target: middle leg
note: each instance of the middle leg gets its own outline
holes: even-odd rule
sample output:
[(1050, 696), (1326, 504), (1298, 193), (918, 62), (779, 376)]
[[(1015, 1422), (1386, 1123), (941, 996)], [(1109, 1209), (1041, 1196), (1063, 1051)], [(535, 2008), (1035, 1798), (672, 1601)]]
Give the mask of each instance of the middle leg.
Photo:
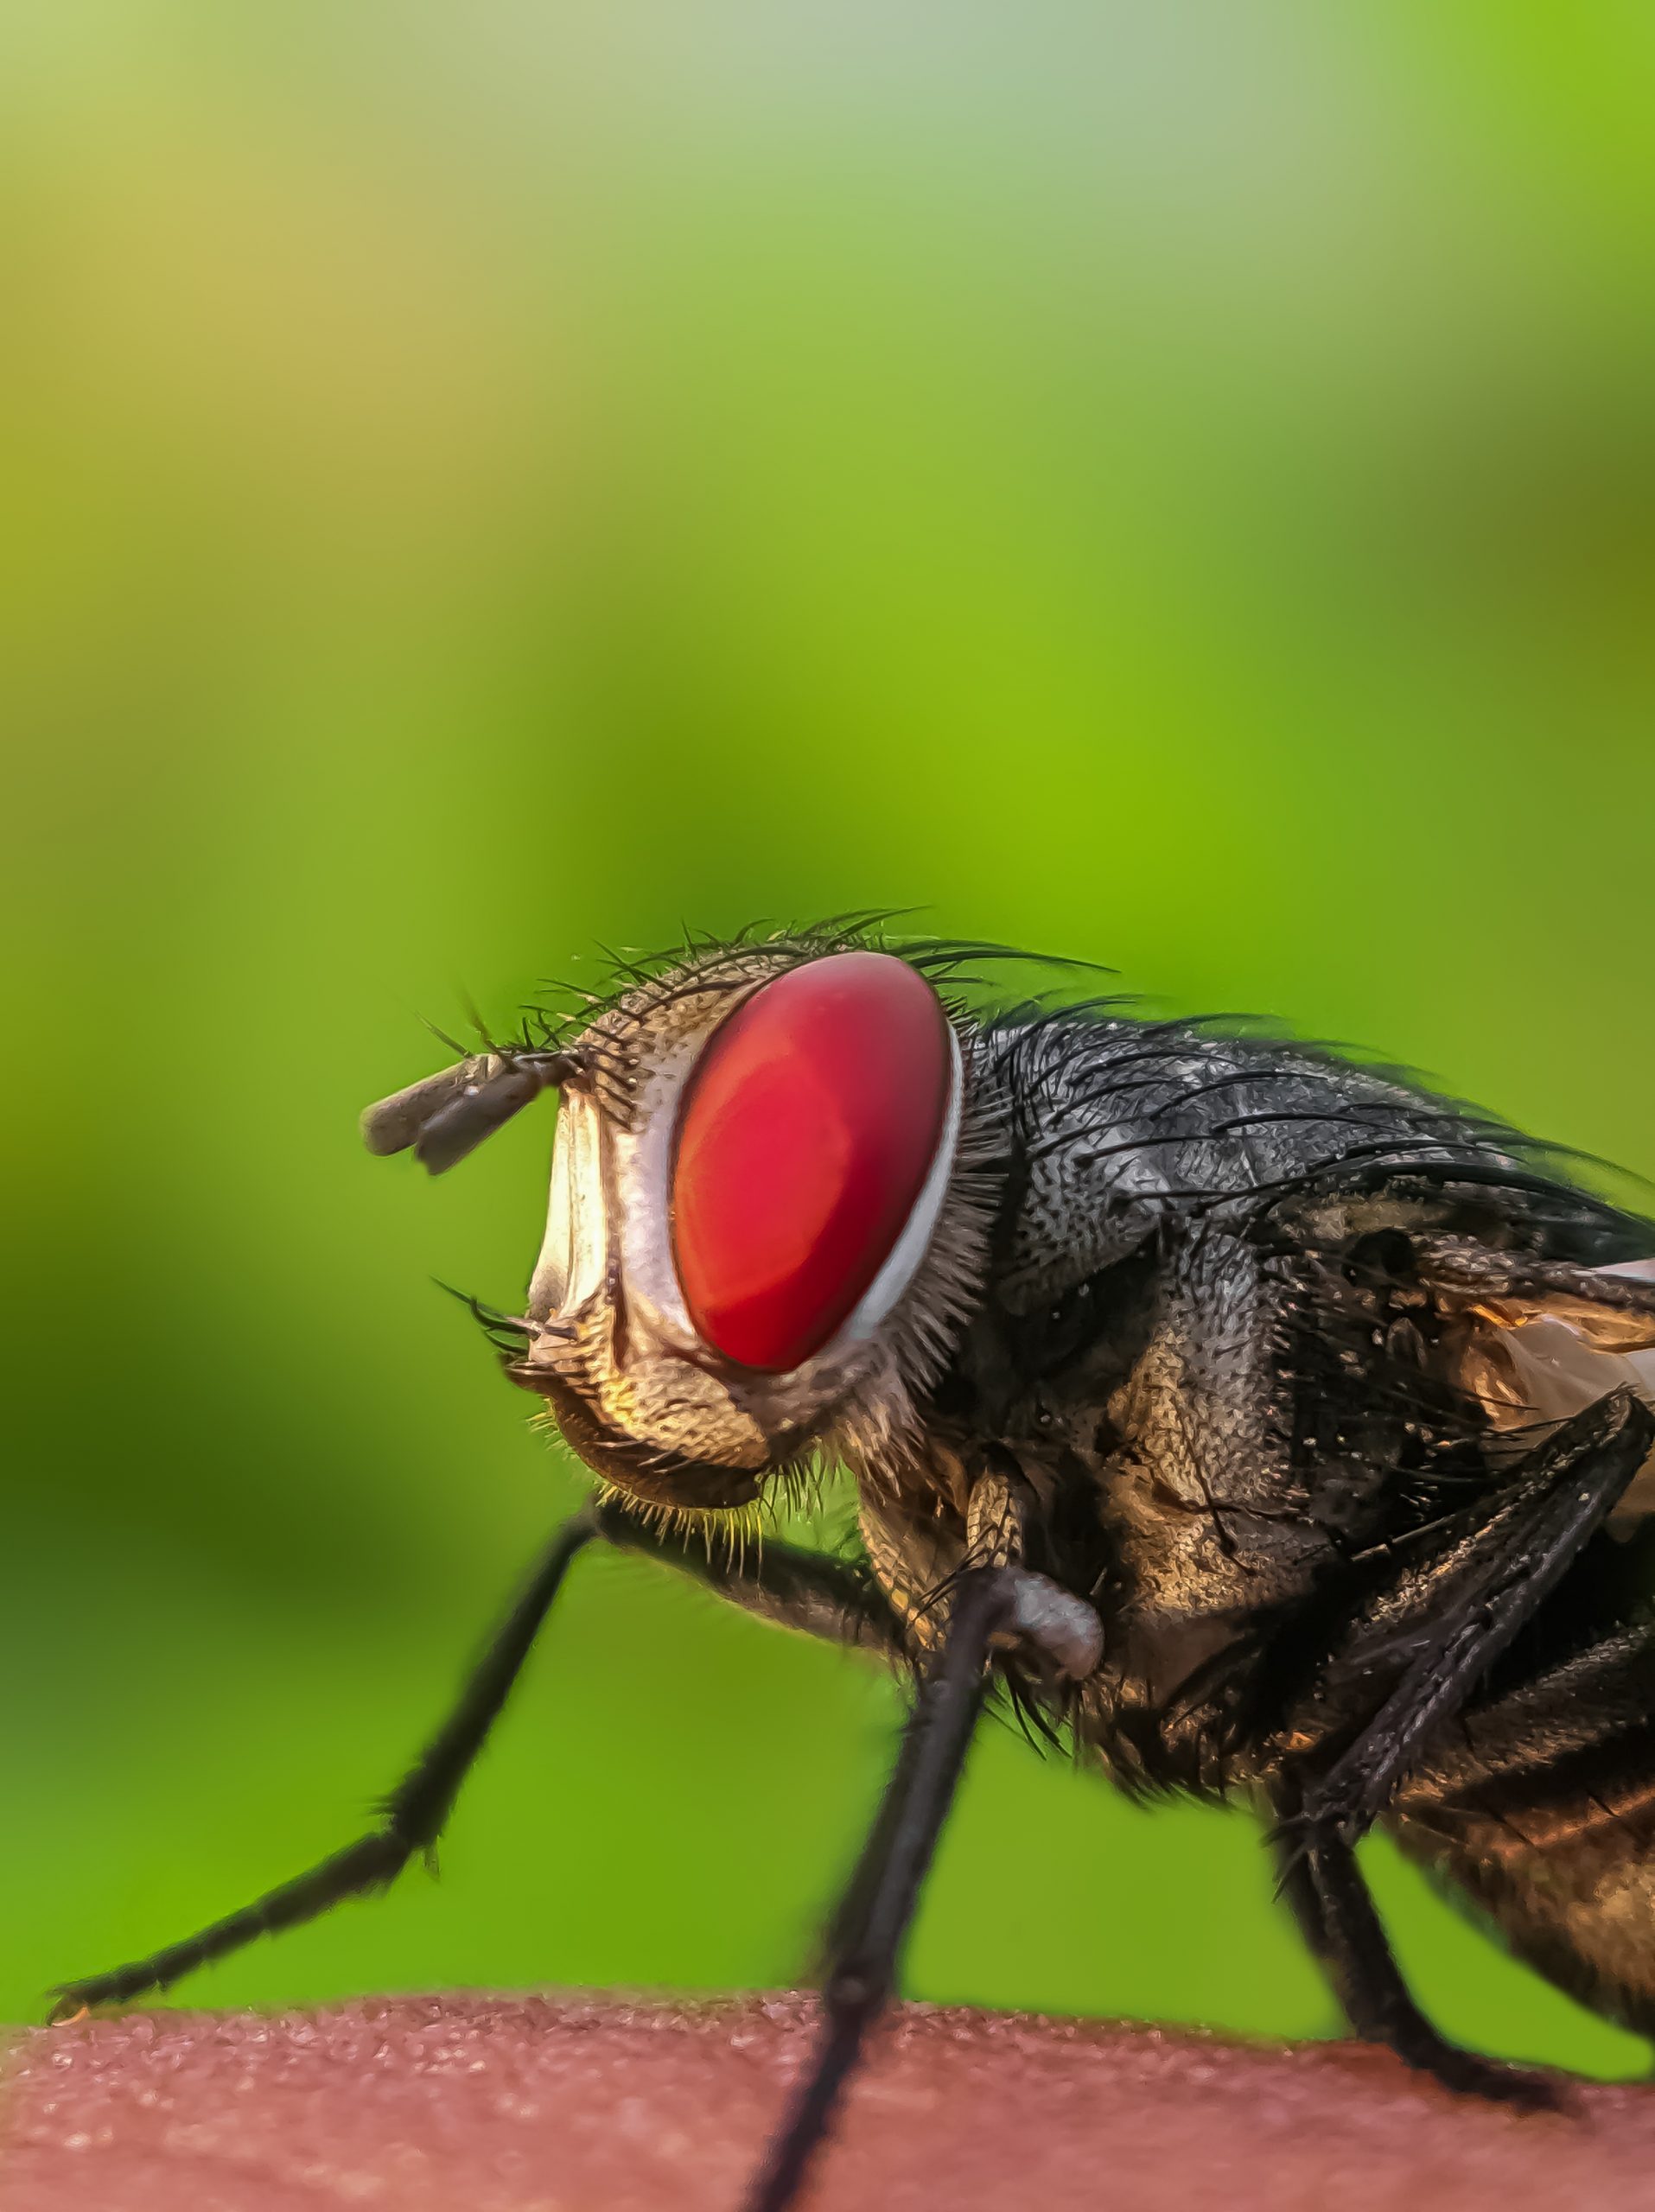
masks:
[(920, 1683), (895, 1765), (863, 1850), (831, 1927), (822, 2034), (786, 2125), (773, 2143), (748, 2202), (748, 2212), (789, 2212), (822, 2142), (869, 2031), (888, 1999), (901, 1952), (938, 1839), (954, 1798), (984, 1696), (993, 1641), (1011, 1618), (1015, 1601), (998, 1571), (973, 1567), (959, 1576), (940, 1646)]

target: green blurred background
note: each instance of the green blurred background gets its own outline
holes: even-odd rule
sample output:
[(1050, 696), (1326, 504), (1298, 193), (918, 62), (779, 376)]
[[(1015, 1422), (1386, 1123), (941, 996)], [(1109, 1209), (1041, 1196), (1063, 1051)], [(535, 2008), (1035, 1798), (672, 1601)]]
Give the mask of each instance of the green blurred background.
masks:
[[(506, 1014), (539, 977), (601, 970), (594, 948), (890, 901), (934, 925), (1098, 959), (1172, 1007), (1257, 1008), (1396, 1054), (1548, 1133), (1650, 1172), (1655, 537), (1655, 29), (1620, 5), (921, 4), (921, 0), (475, 0), (463, 10), (370, 0), (49, 0), (0, 29), (6, 238), (4, 624), (16, 694), (4, 886), (14, 995), (3, 1154), (14, 1175), (3, 1545), (0, 2017), (33, 2017), (41, 1988), (189, 1929), (347, 1839), (416, 1745), (542, 1535), (582, 1491), (432, 1276), (512, 1305), (538, 1243), (551, 1116), (532, 1116), (442, 1183), (358, 1150), (356, 1109), (442, 1058), (418, 1022)], [(716, 1989), (792, 1979), (875, 1797), (897, 1705), (863, 1663), (753, 1626), (633, 1562), (584, 1565), (449, 1833), (443, 1869), (196, 1980), (185, 2001), (276, 2005), (367, 1990), (555, 1982)], [(1334, 2026), (1244, 1817), (1175, 1807), (1148, 1814), (991, 1729), (940, 1858), (905, 1977), (920, 1995), (1306, 2035)], [(1372, 1863), (1410, 1972), (1442, 2022), (1485, 2047), (1624, 2073), (1643, 2052), (1509, 1964), (1378, 1846)]]

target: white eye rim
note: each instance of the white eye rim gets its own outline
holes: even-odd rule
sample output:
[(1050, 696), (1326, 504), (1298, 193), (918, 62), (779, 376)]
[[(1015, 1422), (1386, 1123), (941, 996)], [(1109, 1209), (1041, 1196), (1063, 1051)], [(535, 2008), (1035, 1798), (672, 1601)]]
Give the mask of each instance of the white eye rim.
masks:
[(858, 1301), (825, 1344), (795, 1368), (777, 1370), (748, 1368), (722, 1353), (697, 1332), (687, 1309), (672, 1249), (670, 1211), (671, 1182), (682, 1091), (707, 1038), (674, 1071), (670, 1100), (653, 1101), (630, 1162), (618, 1162), (617, 1187), (624, 1184), (621, 1246), (629, 1298), (635, 1312), (641, 1302), (663, 1340), (702, 1361), (712, 1358), (727, 1375), (758, 1389), (805, 1384), (843, 1366), (875, 1338), (918, 1274), (934, 1235), (953, 1173), (964, 1115), (964, 1063), (958, 1034), (943, 1014), (949, 1052), (948, 1090), (941, 1128), (926, 1178), (894, 1244)]
[(825, 1344), (791, 1375), (808, 1374), (819, 1363), (834, 1365), (875, 1338), (918, 1274), (932, 1243), (952, 1178), (964, 1116), (964, 1063), (955, 1027), (945, 1019), (950, 1055), (948, 1095), (942, 1128), (930, 1167), (901, 1231), (862, 1298)]
[(749, 994), (744, 992), (709, 1030), (683, 1040), (652, 1067), (634, 1109), (634, 1129), (608, 1124), (596, 1102), (572, 1090), (562, 1100), (553, 1158), (546, 1231), (532, 1275), (528, 1312), (543, 1321), (597, 1294), (604, 1281), (612, 1238), (617, 1246), (631, 1332), (665, 1351), (704, 1365), (709, 1360), (748, 1391), (790, 1390), (837, 1381), (847, 1363), (856, 1363), (881, 1331), (923, 1267), (940, 1220), (957, 1162), (964, 1109), (964, 1062), (955, 1026), (943, 1015), (949, 1051), (948, 1090), (942, 1124), (924, 1182), (892, 1247), (857, 1302), (825, 1344), (797, 1367), (782, 1370), (753, 1370), (729, 1358), (699, 1336), (689, 1315), (672, 1252), (669, 1196), (683, 1089), (716, 1030)]

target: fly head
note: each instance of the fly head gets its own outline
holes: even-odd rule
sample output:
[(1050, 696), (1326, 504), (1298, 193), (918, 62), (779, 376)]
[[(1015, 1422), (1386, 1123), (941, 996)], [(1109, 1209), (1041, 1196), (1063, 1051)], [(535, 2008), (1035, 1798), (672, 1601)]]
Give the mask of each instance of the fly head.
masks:
[(720, 1510), (749, 1504), (772, 1478), (824, 1446), (854, 1460), (896, 1449), (916, 1426), (915, 1403), (944, 1363), (981, 1294), (993, 1197), (994, 1113), (975, 1027), (914, 963), (864, 944), (792, 938), (703, 950), (635, 983), (551, 1048), (492, 1051), (369, 1109), (363, 1134), (374, 1152), (409, 1149), (439, 1173), (548, 1088), (560, 1097), (546, 1227), (508, 1374), (542, 1396), (567, 1446), (622, 1495), (658, 1506)]

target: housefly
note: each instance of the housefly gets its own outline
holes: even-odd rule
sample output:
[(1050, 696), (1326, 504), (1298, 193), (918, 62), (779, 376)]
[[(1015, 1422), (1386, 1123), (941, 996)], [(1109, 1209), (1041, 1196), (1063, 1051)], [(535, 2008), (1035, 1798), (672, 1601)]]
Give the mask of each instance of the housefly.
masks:
[[(830, 1929), (818, 2048), (753, 2187), (751, 2212), (791, 2206), (882, 2007), (984, 1700), (1005, 1698), (1132, 1793), (1238, 1797), (1264, 1808), (1283, 1889), (1355, 2030), (1459, 2092), (1534, 2106), (1556, 2091), (1444, 2039), (1410, 1998), (1354, 1853), (1374, 1822), (1493, 1921), (1522, 1959), (1607, 2017), (1655, 2036), (1655, 1630), (1639, 1604), (1645, 1476), (1655, 1480), (1655, 1226), (1588, 1192), (1556, 1154), (1389, 1072), (1216, 1022), (1149, 1020), (1122, 1001), (981, 1006), (969, 979), (990, 947), (894, 939), (875, 922), (691, 947), (622, 974), (614, 995), (472, 1056), (368, 1110), (366, 1144), (446, 1170), (545, 1090), (560, 1098), (546, 1234), (520, 1316), (481, 1311), (511, 1379), (537, 1395), (596, 1484), (589, 1503), (557, 1533), (460, 1700), (366, 1836), (252, 1905), (143, 1961), (65, 1987), (68, 2008), (130, 1999), (390, 1878), (436, 1838), (573, 1560), (596, 1545), (648, 1554), (770, 1621), (883, 1654), (911, 1682), (910, 1712), (878, 1815)], [(856, 1554), (716, 1541), (824, 1461), (849, 1471), (858, 1502)]]

